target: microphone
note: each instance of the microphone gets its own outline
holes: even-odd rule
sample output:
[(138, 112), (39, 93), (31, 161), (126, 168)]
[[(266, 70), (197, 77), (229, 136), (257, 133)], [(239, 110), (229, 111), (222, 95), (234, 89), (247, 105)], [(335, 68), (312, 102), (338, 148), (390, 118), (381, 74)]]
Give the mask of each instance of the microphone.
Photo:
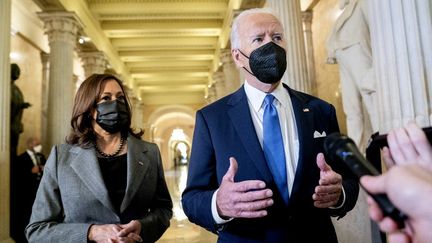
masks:
[[(324, 141), (324, 150), (326, 155), (331, 161), (340, 162), (346, 164), (357, 178), (358, 182), (362, 176), (367, 175), (377, 176), (381, 174), (378, 171), (361, 153), (358, 149), (353, 140), (346, 136), (338, 133), (329, 134)], [(364, 189), (377, 203), (383, 212), (384, 216), (388, 216), (394, 220), (397, 224), (399, 229), (404, 228), (404, 222), (407, 218), (407, 216), (394, 206), (388, 198), (386, 194), (373, 194)]]

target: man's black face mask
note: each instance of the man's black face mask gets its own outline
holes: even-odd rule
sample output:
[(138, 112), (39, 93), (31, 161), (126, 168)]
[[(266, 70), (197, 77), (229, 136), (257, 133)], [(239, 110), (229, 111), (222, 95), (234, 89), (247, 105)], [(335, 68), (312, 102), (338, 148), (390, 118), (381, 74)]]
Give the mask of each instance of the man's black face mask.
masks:
[(119, 131), (128, 129), (130, 122), (130, 115), (124, 102), (113, 100), (114, 101), (109, 101), (97, 104), (96, 107), (97, 115), (96, 120), (97, 124), (103, 128), (106, 131), (112, 134), (119, 132)]
[(239, 50), (242, 55), (249, 59), (249, 64), (251, 71), (247, 70), (244, 66), (243, 68), (252, 75), (262, 82), (270, 84), (280, 81), (286, 69), (286, 53), (284, 49), (278, 45), (273, 42), (270, 42), (256, 49), (251, 53), (249, 57)]

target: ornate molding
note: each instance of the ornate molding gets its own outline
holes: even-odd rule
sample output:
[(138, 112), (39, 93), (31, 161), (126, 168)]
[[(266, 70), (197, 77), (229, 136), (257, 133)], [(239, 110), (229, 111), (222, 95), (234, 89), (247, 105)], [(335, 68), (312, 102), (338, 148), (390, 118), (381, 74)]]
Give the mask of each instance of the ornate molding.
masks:
[(215, 12), (210, 13), (184, 12), (179, 13), (175, 12), (167, 13), (153, 13), (131, 14), (100, 14), (98, 19), (102, 21), (113, 20), (117, 21), (122, 20), (152, 20), (175, 19), (195, 19), (199, 20), (208, 19), (221, 19), (225, 16), (223, 14)]
[(205, 20), (197, 18), (196, 19), (192, 18), (184, 19), (175, 19), (171, 18), (173, 19), (144, 19), (130, 20), (117, 23), (116, 21), (103, 21), (102, 24), (102, 28), (103, 26), (104, 25), (108, 25), (112, 23), (119, 24), (151, 24), (164, 25), (162, 24), (169, 25), (180, 25), (182, 24), (186, 26), (189, 24), (198, 24), (207, 28), (214, 28), (221, 27), (223, 23), (222, 19), (205, 19)]
[(212, 73), (212, 75), (213, 83), (217, 84), (224, 83), (225, 79), (224, 81), (224, 73), (221, 71), (216, 71)]
[(67, 42), (71, 44), (71, 45), (75, 45), (78, 33), (81, 29), (82, 25), (78, 18), (74, 13), (70, 12), (66, 12), (60, 11), (62, 12), (42, 12), (38, 13), (39, 18), (44, 22), (46, 32), (45, 32), (48, 36), (50, 44), (54, 42)]
[(59, 0), (33, 0), (38, 6), (39, 7), (44, 11), (63, 11), (65, 10), (63, 6)]
[(229, 48), (225, 49), (221, 49), (220, 52), (220, 60), (222, 61), (223, 65), (228, 64), (233, 64), (234, 62), (232, 58), (231, 49), (227, 49)]
[(79, 56), (81, 59), (84, 59), (89, 62), (85, 62), (88, 64), (105, 63), (106, 62), (106, 58), (104, 53), (99, 51), (94, 51), (96, 52), (81, 52), (80, 51)]
[(42, 64), (43, 69), (44, 69), (48, 68), (49, 62), (49, 54), (42, 51), (40, 52), (40, 56)]
[[(146, 0), (145, 3), (195, 3), (193, 2), (200, 3), (227, 3), (228, 5), (229, 0)], [(114, 3), (143, 3), (143, 0), (87, 0), (88, 4), (95, 4)], [(259, 1), (263, 2), (265, 0), (252, 0), (253, 1)], [(248, 0), (248, 1), (252, 1), (250, 0)]]
[(266, 0), (243, 0), (241, 3), (241, 4), (240, 8), (243, 9), (257, 8), (265, 6)]
[(81, 59), (83, 63), (83, 67), (85, 71), (86, 76), (89, 76), (94, 73), (104, 73), (106, 69), (107, 61), (105, 54), (102, 52), (97, 51), (95, 52), (82, 52), (78, 53), (78, 54)]
[(145, 46), (141, 46), (141, 48), (137, 47), (132, 47), (126, 46), (125, 48), (121, 47), (116, 48), (120, 51), (133, 51), (130, 49), (137, 50), (158, 50), (162, 49), (171, 50), (180, 50), (185, 49), (190, 50), (192, 46), (195, 50), (199, 49), (204, 50), (212, 49), (216, 46), (214, 45), (208, 45), (196, 43), (197, 44), (192, 43), (189, 45), (165, 45)]
[(309, 10), (307, 11), (302, 11), (301, 13), (302, 17), (302, 21), (305, 23), (311, 24), (312, 22), (313, 16), (313, 12)]
[(126, 31), (128, 32), (123, 31), (119, 32), (120, 31), (106, 31), (107, 38), (108, 37), (115, 38), (126, 37), (124, 36), (131, 37), (149, 37), (160, 36), (167, 37), (188, 36), (196, 36), (200, 37), (205, 36), (217, 36), (220, 34), (220, 30), (194, 30), (190, 31), (159, 31), (155, 32), (143, 31)]

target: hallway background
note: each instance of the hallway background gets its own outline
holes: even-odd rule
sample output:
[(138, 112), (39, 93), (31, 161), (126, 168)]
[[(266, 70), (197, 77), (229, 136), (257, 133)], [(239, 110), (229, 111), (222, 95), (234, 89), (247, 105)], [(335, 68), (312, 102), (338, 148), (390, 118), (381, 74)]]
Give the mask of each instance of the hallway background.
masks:
[[(133, 126), (145, 130), (144, 139), (159, 144), (171, 194), (176, 205), (172, 226), (159, 242), (212, 242), (216, 237), (188, 222), (181, 213), (180, 198), (186, 174), (187, 161), (192, 141), (196, 110), (238, 89), (244, 81), (231, 59), (229, 40), (232, 20), (243, 10), (263, 6), (274, 8), (282, 17), (292, 50), (288, 52), (289, 67), (283, 81), (291, 87), (322, 98), (336, 107), (341, 132), (347, 133), (346, 117), (343, 108), (338, 64), (328, 64), (326, 42), (336, 20), (342, 12), (339, 6), (341, 0), (108, 0), (2, 0), (0, 4), (0, 58), (0, 71), (4, 89), (1, 94), (0, 109), (3, 120), (0, 127), (0, 242), (11, 242), (9, 235), (9, 166), (8, 143), (10, 86), (9, 63), (18, 63), (22, 73), (16, 83), (22, 91), (25, 101), (33, 105), (23, 112), (24, 131), (20, 136), (18, 154), (24, 152), (27, 138), (37, 136), (42, 138), (44, 152), (47, 156), (52, 145), (63, 142), (68, 130), (72, 98), (81, 82), (91, 73), (112, 73), (125, 81), (133, 108)], [(431, 10), (431, 1), (409, 0), (399, 3), (384, 0), (371, 3), (369, 9), (374, 66), (376, 70), (380, 132), (384, 133), (411, 120), (415, 120), (424, 126), (430, 125), (432, 54)], [(366, 211), (363, 191), (355, 210), (336, 224), (340, 242), (373, 242), (371, 227)], [(400, 18), (402, 12), (408, 17)], [(393, 20), (402, 19), (400, 23)]]

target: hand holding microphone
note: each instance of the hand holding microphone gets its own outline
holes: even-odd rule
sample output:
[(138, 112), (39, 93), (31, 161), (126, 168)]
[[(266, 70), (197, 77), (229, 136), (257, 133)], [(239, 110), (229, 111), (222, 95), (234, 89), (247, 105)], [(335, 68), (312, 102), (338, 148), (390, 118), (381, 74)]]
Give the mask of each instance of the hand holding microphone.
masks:
[[(404, 214), (390, 213), (384, 210), (388, 207), (378, 205), (379, 201), (369, 200), (369, 212), (371, 219), (377, 222), (381, 230), (387, 234), (389, 243), (402, 242), (406, 243), (411, 242), (417, 243), (422, 242), (430, 242), (432, 238), (432, 211), (430, 205), (432, 205), (432, 127), (421, 129), (416, 123), (412, 122), (405, 127), (392, 130), (388, 135), (380, 135), (377, 141), (374, 137), (374, 142), (379, 142), (384, 145), (383, 154), (384, 159), (389, 168), (386, 172), (378, 176), (363, 176), (361, 179), (362, 186), (368, 191), (373, 194), (385, 194), (397, 208), (404, 212)], [(347, 140), (346, 136), (338, 134), (330, 137), (325, 143), (326, 150), (329, 156), (334, 156), (334, 159), (353, 164), (358, 163), (358, 167), (370, 166), (351, 141)], [(401, 225), (398, 222), (403, 218), (407, 227), (400, 231)], [(349, 155), (352, 151), (356, 155)], [(374, 167), (371, 167), (373, 175)], [(356, 162), (353, 163), (354, 157)]]
[[(364, 156), (360, 152), (354, 142), (347, 136), (336, 133), (328, 135), (324, 143), (324, 149), (327, 157), (331, 160), (338, 161), (347, 165), (353, 173), (357, 176), (358, 180), (365, 175), (369, 175), (376, 176), (380, 174)], [(404, 214), (391, 203), (386, 194), (376, 194), (370, 193), (366, 190), (377, 203), (383, 212), (384, 215), (392, 218), (397, 224), (399, 228), (404, 228), (404, 222), (407, 218)]]

